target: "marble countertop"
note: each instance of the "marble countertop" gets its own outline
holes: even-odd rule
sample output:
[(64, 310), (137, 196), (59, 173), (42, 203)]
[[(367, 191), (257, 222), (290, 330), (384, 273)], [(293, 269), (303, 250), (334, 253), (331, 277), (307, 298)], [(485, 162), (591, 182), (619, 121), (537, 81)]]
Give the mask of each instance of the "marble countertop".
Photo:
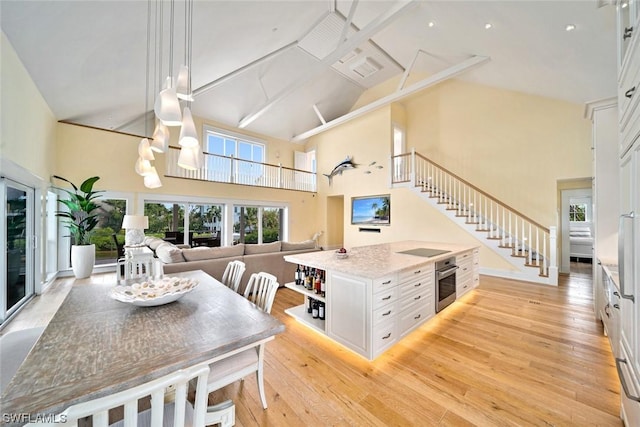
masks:
[(598, 259), (600, 262), (605, 273), (612, 281), (618, 290), (620, 289), (619, 277), (618, 270), (618, 264), (616, 259), (612, 259), (599, 257)]
[[(337, 259), (334, 250), (305, 253), (284, 256), (285, 260), (289, 262), (330, 271), (337, 271), (365, 278), (374, 279), (408, 268), (416, 267), (427, 262), (435, 262), (475, 248), (478, 246), (454, 244), (437, 242), (415, 241), (402, 241), (359, 247), (347, 248), (348, 258), (344, 259)], [(399, 252), (418, 248), (426, 248), (451, 251), (451, 252), (427, 258), (419, 256), (399, 253)]]

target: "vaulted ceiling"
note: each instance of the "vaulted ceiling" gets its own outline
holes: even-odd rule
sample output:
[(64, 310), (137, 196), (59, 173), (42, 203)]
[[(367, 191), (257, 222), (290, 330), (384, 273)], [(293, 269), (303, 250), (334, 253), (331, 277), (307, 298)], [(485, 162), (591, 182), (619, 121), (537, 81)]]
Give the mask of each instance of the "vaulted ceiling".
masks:
[[(191, 70), (195, 99), (191, 106), (195, 115), (232, 126), (287, 140), (347, 114), (364, 91), (392, 78), (398, 79), (404, 74), (431, 76), (476, 55), (490, 58), (456, 77), (464, 80), (563, 100), (579, 104), (616, 95), (615, 9), (595, 0), (431, 1), (300, 0), (294, 1), (193, 1)], [(171, 2), (143, 1), (0, 1), (0, 25), (57, 119), (147, 136), (153, 130), (152, 113), (154, 99), (169, 71)], [(174, 0), (173, 64), (174, 77), (185, 56), (185, 0)]]

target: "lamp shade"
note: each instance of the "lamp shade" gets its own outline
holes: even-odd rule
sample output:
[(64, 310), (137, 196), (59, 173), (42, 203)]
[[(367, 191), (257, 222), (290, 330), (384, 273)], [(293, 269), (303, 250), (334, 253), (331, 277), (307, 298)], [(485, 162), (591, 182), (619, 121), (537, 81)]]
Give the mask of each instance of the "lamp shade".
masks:
[(138, 158), (135, 165), (135, 169), (136, 173), (142, 176), (144, 176), (148, 175), (152, 173), (152, 167), (149, 160), (144, 160), (140, 157), (138, 157)]
[(122, 228), (125, 229), (148, 229), (148, 217), (141, 215), (125, 215), (123, 219)]
[(179, 71), (176, 83), (176, 89), (177, 97), (184, 100), (189, 101), (193, 101), (193, 96), (189, 88), (189, 79), (190, 79), (188, 66), (182, 65)]
[(162, 153), (166, 152), (168, 148), (169, 138), (170, 134), (168, 128), (160, 122), (158, 122), (155, 128), (150, 145), (151, 150)]
[(193, 147), (183, 147), (181, 148), (177, 163), (178, 166), (188, 170), (195, 170), (199, 169), (203, 167), (204, 157), (199, 145)]
[(138, 153), (140, 157), (144, 160), (151, 161), (155, 159), (155, 158), (148, 139), (146, 138), (145, 138), (140, 141), (138, 148)]
[(154, 106), (154, 111), (158, 119), (166, 126), (179, 126), (182, 124), (182, 120), (179, 101), (175, 89), (171, 84), (171, 78), (167, 77), (167, 87), (160, 92), (156, 99)]
[(153, 172), (148, 175), (144, 176), (144, 183), (145, 187), (153, 189), (158, 188), (162, 186), (162, 182), (161, 182), (158, 174), (155, 167), (151, 167), (152, 171)]
[(183, 147), (194, 147), (199, 145), (198, 137), (195, 126), (190, 109), (186, 106), (183, 111), (183, 117), (182, 126), (180, 132), (179, 141), (179, 145)]

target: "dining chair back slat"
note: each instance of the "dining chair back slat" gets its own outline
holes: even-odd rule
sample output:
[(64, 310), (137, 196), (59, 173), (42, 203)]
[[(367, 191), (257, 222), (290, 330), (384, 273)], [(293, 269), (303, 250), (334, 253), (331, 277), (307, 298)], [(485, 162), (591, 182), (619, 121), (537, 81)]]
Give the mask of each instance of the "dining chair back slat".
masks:
[(237, 260), (228, 263), (223, 274), (222, 281), (223, 284), (238, 293), (239, 286), (243, 275), (246, 269), (246, 266), (244, 262)]
[(279, 285), (275, 276), (271, 274), (263, 272), (252, 274), (245, 289), (244, 296), (260, 308), (266, 313), (270, 313), (277, 289)]
[[(207, 399), (206, 384), (209, 372), (209, 365), (199, 365), (193, 367), (180, 370), (160, 378), (132, 388), (110, 395), (73, 405), (68, 408), (48, 423), (32, 423), (26, 425), (35, 427), (50, 426), (77, 426), (79, 419), (91, 416), (93, 427), (108, 427), (108, 410), (124, 406), (124, 419), (110, 426), (125, 426), (143, 424), (149, 425), (149, 415), (151, 426), (170, 425), (177, 427), (183, 427), (186, 423), (198, 427), (204, 427), (207, 408)], [(195, 403), (193, 409), (187, 399), (189, 380), (194, 380), (196, 384), (196, 390)], [(138, 413), (138, 400), (151, 395), (151, 410)], [(165, 404), (165, 397), (173, 395), (176, 397), (171, 404)], [(174, 416), (166, 420), (172, 411)]]

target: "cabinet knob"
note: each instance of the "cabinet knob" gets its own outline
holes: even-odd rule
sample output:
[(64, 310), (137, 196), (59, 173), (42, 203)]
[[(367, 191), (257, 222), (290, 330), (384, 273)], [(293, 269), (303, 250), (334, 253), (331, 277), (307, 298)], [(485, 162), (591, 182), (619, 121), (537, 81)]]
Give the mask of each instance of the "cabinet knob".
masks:
[(617, 309), (621, 309), (620, 308), (619, 304), (614, 304), (613, 307)]
[(391, 310), (387, 311), (387, 312), (382, 314), (382, 316), (387, 316), (391, 314)]
[(421, 314), (419, 314), (413, 318), (416, 320), (421, 318)]
[(391, 337), (391, 333), (389, 333), (385, 336), (381, 338), (383, 339), (387, 339)]
[(386, 297), (381, 298), (383, 299), (381, 300), (387, 300), (391, 299), (391, 295), (390, 295)]
[(629, 98), (630, 99), (632, 98), (636, 89), (635, 85), (634, 87), (633, 87), (625, 92), (625, 97)]
[(419, 300), (421, 297), (421, 295), (416, 296), (418, 297), (414, 297), (414, 300)]
[(625, 40), (632, 37), (633, 29), (633, 27), (627, 27), (624, 29), (623, 40)]
[(614, 291), (613, 294), (618, 297), (620, 297), (619, 293), (616, 291)]

